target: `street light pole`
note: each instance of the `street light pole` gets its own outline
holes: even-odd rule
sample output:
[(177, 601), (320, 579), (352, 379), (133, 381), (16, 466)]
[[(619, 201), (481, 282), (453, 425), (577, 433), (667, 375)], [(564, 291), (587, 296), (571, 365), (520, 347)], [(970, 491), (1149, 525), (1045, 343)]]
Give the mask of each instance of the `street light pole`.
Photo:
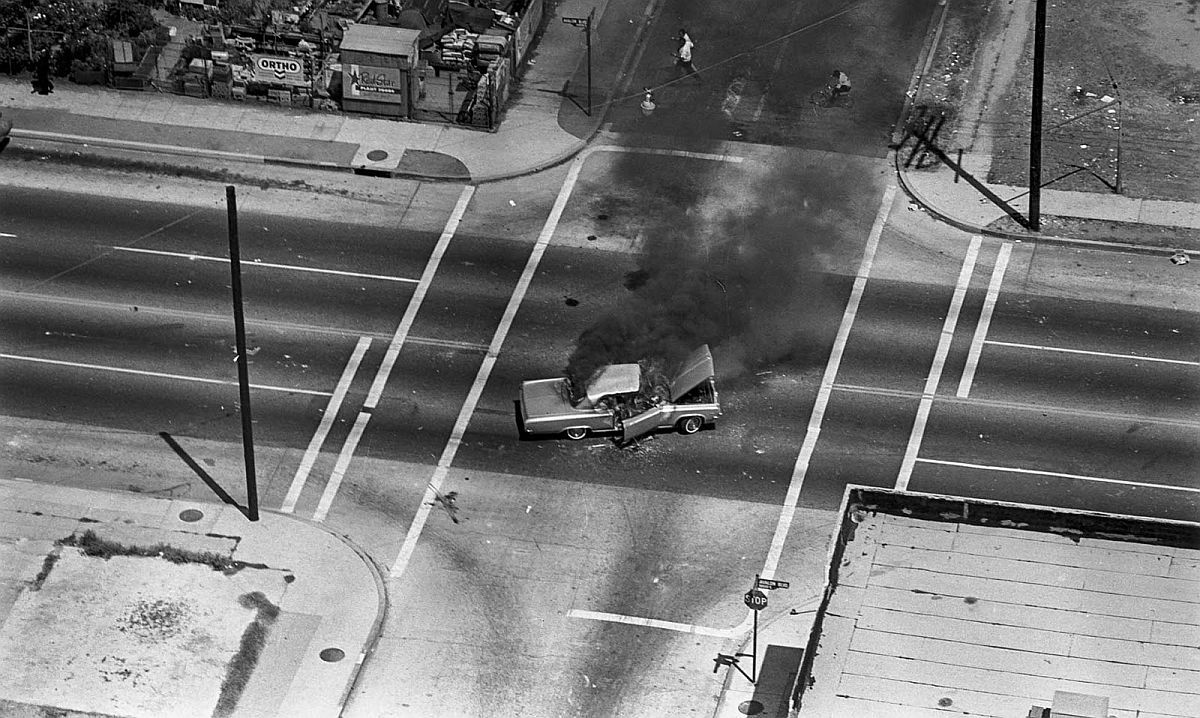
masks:
[(1029, 150), (1029, 203), (1028, 216), (1029, 228), (1034, 231), (1040, 231), (1040, 203), (1042, 118), (1045, 32), (1046, 18), (1046, 0), (1036, 0), (1032, 80), (1030, 143)]
[(259, 521), (259, 513), (252, 430), (247, 351), (245, 334), (238, 235), (235, 186), (226, 186), (228, 217), (231, 274), (240, 401), (240, 406), (247, 491), (247, 516), (252, 521)]

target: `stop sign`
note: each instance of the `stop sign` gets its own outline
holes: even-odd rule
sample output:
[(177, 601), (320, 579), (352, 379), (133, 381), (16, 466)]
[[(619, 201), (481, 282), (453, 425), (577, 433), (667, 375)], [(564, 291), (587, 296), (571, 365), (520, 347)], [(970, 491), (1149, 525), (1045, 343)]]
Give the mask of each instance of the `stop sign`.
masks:
[(756, 611), (763, 609), (767, 606), (767, 596), (761, 590), (754, 588), (745, 593), (744, 598), (745, 604), (750, 608)]

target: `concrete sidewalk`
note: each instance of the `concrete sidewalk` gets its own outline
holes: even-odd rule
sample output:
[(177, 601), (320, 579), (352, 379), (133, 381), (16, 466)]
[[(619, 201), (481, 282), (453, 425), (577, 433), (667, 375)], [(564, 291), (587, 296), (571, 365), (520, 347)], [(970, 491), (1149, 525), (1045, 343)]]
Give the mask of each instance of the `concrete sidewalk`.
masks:
[[(894, 154), (897, 176), (901, 185), (913, 201), (935, 216), (966, 231), (1022, 241), (1062, 241), (1169, 255), (1180, 250), (1195, 258), (1200, 257), (1200, 203), (1144, 199), (1122, 195), (1042, 189), (1040, 206), (1043, 218), (1059, 217), (1135, 224), (1186, 231), (1173, 234), (1168, 231), (1157, 237), (1149, 235), (1135, 245), (1124, 242), (1106, 242), (1102, 240), (1056, 237), (1047, 232), (1038, 233), (1005, 229), (995, 224), (1008, 216), (1004, 209), (988, 199), (984, 193), (943, 164), (923, 169), (905, 166), (905, 158), (911, 152), (912, 140)], [(1027, 188), (981, 182), (985, 188), (1024, 216), (1028, 216), (1028, 199)], [(963, 159), (964, 168), (987, 167), (991, 158), (967, 155)]]
[[(603, 18), (608, 1), (565, 0), (556, 4), (496, 132), (489, 132), (451, 125), (405, 122), (272, 106), (254, 101), (200, 99), (155, 92), (123, 91), (59, 81), (51, 95), (32, 94), (27, 77), (0, 77), (0, 110), (15, 123), (12, 135), (17, 144), (30, 140), (264, 163), (275, 163), (429, 179), (483, 182), (530, 173), (566, 160), (583, 147), (599, 125), (606, 96), (597, 96), (593, 115), (588, 117), (578, 102), (564, 93), (586, 57), (578, 29), (561, 22), (560, 17), (586, 15), (594, 6), (599, 18), (597, 34), (622, 32), (610, 44), (623, 50), (631, 48), (630, 18)], [(597, 83), (609, 96), (624, 63), (615, 60), (605, 68), (611, 76)]]
[[(337, 715), (383, 619), (385, 604), (383, 579), (369, 558), (341, 537), (292, 516), (265, 511), (258, 522), (250, 522), (233, 506), (93, 491), (0, 478), (0, 660), (6, 679), (0, 682), (0, 715), (41, 715), (38, 709), (130, 717), (195, 716)], [(104, 556), (88, 555), (78, 544), (89, 531)]]

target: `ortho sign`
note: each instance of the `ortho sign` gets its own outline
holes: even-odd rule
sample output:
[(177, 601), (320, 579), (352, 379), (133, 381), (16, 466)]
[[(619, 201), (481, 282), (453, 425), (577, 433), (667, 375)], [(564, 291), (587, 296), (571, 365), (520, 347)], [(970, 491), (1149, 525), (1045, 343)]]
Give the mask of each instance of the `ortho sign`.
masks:
[(309, 84), (304, 75), (304, 67), (301, 61), (293, 58), (261, 55), (252, 55), (255, 81), (271, 84), (284, 84), (303, 87)]

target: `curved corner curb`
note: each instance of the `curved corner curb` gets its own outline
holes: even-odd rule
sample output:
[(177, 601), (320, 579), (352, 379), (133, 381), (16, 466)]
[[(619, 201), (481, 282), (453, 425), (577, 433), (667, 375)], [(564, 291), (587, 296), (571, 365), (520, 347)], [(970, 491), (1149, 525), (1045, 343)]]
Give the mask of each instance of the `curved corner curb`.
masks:
[(264, 510), (263, 513), (268, 513), (277, 518), (291, 520), (320, 531), (337, 540), (352, 551), (366, 567), (375, 584), (377, 601), (376, 611), (370, 628), (337, 703), (337, 715), (341, 716), (361, 673), (365, 658), (374, 651), (382, 632), (383, 623), (386, 617), (388, 601), (387, 596), (387, 587), (383, 571), (374, 559), (361, 547), (346, 535), (332, 530), (321, 523), (292, 514), (274, 510)]
[[(999, 239), (1020, 242), (1057, 244), (1097, 250), (1146, 255), (1170, 255), (1174, 250), (1168, 247), (1154, 246), (1066, 237), (1030, 232), (1018, 232), (996, 229), (978, 225), (961, 219), (939, 208), (915, 190), (906, 180), (907, 171), (900, 167), (898, 153), (893, 151), (892, 155), (899, 184), (909, 198), (937, 220), (966, 232)], [(1084, 216), (1076, 219), (1089, 219)]]
[(570, 160), (587, 147), (589, 141), (576, 138), (571, 144), (551, 157), (521, 168), (474, 177), (468, 181), (471, 185), (478, 185), (527, 176), (564, 163)]

